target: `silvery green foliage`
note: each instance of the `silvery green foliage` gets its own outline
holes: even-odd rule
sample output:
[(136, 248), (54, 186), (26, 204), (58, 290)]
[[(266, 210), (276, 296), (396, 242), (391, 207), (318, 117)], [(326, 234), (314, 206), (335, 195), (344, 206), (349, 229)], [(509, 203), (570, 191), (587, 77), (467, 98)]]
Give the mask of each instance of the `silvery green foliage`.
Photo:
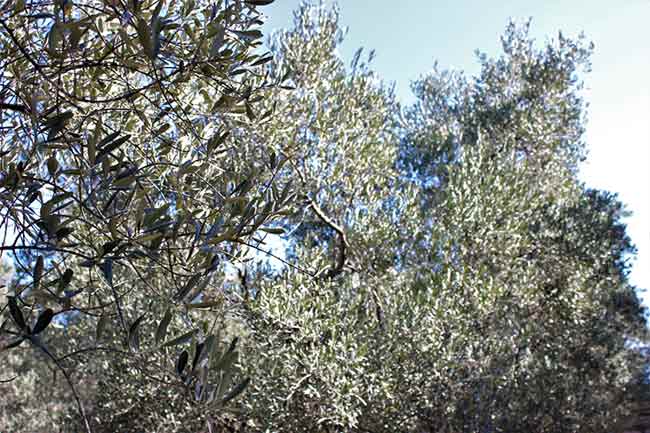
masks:
[[(435, 294), (462, 307), (454, 316), (473, 324), (459, 333), (471, 336), (462, 346), (471, 353), (455, 378), (466, 384), (456, 399), (448, 392), (447, 407), (432, 411), (426, 422), (441, 430), (499, 428), (509, 431), (548, 429), (555, 431), (586, 431), (611, 428), (625, 408), (627, 386), (638, 376), (642, 364), (635, 353), (625, 348), (625, 338), (642, 334), (644, 320), (633, 288), (627, 284), (624, 257), (633, 250), (620, 222), (621, 206), (612, 195), (587, 190), (575, 179), (576, 166), (583, 157), (583, 109), (577, 72), (587, 68), (590, 48), (561, 36), (542, 50), (535, 50), (527, 35), (527, 28), (510, 25), (503, 39), (504, 56), (494, 60), (481, 56), (482, 72), (472, 81), (447, 72), (427, 76), (413, 86), (421, 99), (407, 114), (411, 139), (405, 142), (402, 165), (412, 169), (423, 187), (422, 202), (433, 209), (425, 216), (433, 231), (422, 236), (422, 242), (436, 252), (437, 258), (419, 268), (425, 273), (436, 268), (429, 283), (439, 287), (441, 273), (447, 272), (454, 291), (434, 287)], [(617, 312), (617, 297), (626, 298), (627, 306)], [(423, 161), (433, 162), (423, 170), (417, 166)], [(451, 414), (442, 422), (442, 413)]]
[(389, 271), (396, 266), (394, 255), (399, 251), (400, 235), (408, 227), (397, 228), (413, 198), (392, 193), (411, 186), (401, 183), (395, 165), (399, 141), (395, 114), (398, 108), (390, 91), (379, 81), (361, 51), (348, 68), (336, 53), (343, 36), (338, 24), (338, 10), (304, 4), (295, 14), (294, 28), (274, 35), (270, 43), (275, 57), (270, 69), (271, 74), (283, 75), (288, 69), (294, 91), (278, 90), (276, 96), (266, 98), (274, 109), (274, 115), (256, 134), (258, 140), (275, 144), (280, 152), (294, 155), (284, 167), (282, 178), (291, 180), (296, 193), (295, 210), (283, 223), (290, 236), (286, 237), (296, 268), (290, 267), (278, 277), (282, 282), (269, 281), (258, 275), (247, 284), (255, 288), (256, 295), (243, 313), (251, 332), (246, 340), (248, 351), (242, 364), (253, 377), (244, 405), (254, 415), (253, 422), (261, 429), (346, 428), (357, 425), (365, 401), (383, 397), (374, 378), (365, 375), (372, 360), (364, 355), (371, 346), (363, 340), (363, 335), (380, 336), (378, 319), (385, 299), (367, 284), (378, 284), (395, 278)]
[[(344, 74), (335, 51), (338, 41), (337, 12), (304, 5), (296, 15), (294, 29), (280, 34), (274, 42), (277, 64), (294, 71), (296, 91), (275, 102), (289, 112), (287, 118), (304, 120), (274, 124), (263, 132), (273, 142), (298, 149), (287, 173), (331, 220), (324, 221), (305, 200), (301, 212), (286, 219), (300, 269), (288, 268), (271, 282), (259, 276), (250, 280), (257, 295), (241, 312), (250, 332), (243, 366), (255, 379), (243, 402), (255, 429), (279, 431), (602, 431), (612, 428), (628, 408), (630, 387), (638, 377), (643, 363), (626, 345), (626, 338), (642, 336), (645, 321), (633, 288), (627, 283), (625, 258), (633, 250), (620, 222), (623, 210), (613, 195), (587, 189), (576, 180), (576, 167), (584, 156), (580, 71), (588, 68), (589, 46), (562, 37), (539, 50), (530, 42), (526, 27), (509, 26), (503, 39), (504, 55), (494, 60), (481, 55), (482, 73), (471, 79), (454, 72), (433, 72), (414, 84), (419, 101), (406, 111), (402, 141), (383, 141), (372, 138), (395, 131), (391, 123), (364, 126), (364, 132), (354, 143), (374, 158), (366, 164), (363, 152), (349, 152), (350, 143), (339, 132), (347, 120), (345, 109), (323, 114), (320, 107), (336, 107), (339, 100), (356, 113), (370, 95), (355, 100), (358, 71), (353, 69), (342, 88), (329, 83)], [(319, 270), (334, 268), (342, 240), (337, 227), (346, 234), (346, 266), (333, 275)], [(349, 196), (351, 186), (376, 185), (375, 194)], [(372, 104), (363, 117), (383, 116), (381, 104)]]
[(396, 187), (398, 174), (393, 167), (397, 152), (396, 105), (392, 93), (369, 67), (372, 53), (366, 58), (360, 50), (348, 68), (337, 52), (344, 35), (338, 24), (339, 9), (304, 5), (294, 15), (294, 29), (277, 32), (269, 42), (275, 59), (269, 70), (273, 76), (289, 76), (292, 89), (273, 89), (265, 100), (274, 113), (255, 133), (257, 140), (272, 145), (279, 155), (291, 155), (279, 178), (291, 181), (296, 197), (296, 214), (291, 216), (288, 226), (301, 239), (297, 246), (299, 254), (315, 250), (301, 245), (324, 242), (329, 248), (323, 263), (315, 264), (318, 272), (321, 266), (330, 266), (337, 247), (336, 234), (315, 212), (306, 208), (313, 201), (326, 217), (355, 238), (346, 240), (353, 247), (347, 252), (346, 265), (353, 265), (358, 261), (369, 260), (369, 252), (377, 262), (383, 259), (372, 253), (376, 237), (372, 233), (376, 227), (369, 222), (387, 207), (383, 199), (390, 188)]
[[(474, 78), (435, 69), (413, 85), (419, 101), (402, 113), (392, 94), (371, 69), (371, 55), (358, 54), (348, 68), (337, 53), (343, 37), (337, 9), (306, 3), (295, 12), (294, 27), (271, 38), (272, 57), (252, 52), (261, 34), (244, 27), (223, 35), (218, 24), (203, 26), (199, 12), (175, 2), (188, 44), (155, 48), (145, 30), (155, 29), (155, 4), (144, 3), (141, 10), (149, 27), (127, 28), (125, 54), (154, 65), (205, 36), (212, 44), (200, 44), (197, 53), (216, 63), (167, 89), (177, 99), (174, 112), (154, 120), (174, 124), (147, 134), (148, 116), (167, 91), (152, 86), (151, 97), (122, 102), (91, 124), (98, 132), (81, 139), (82, 154), (55, 154), (46, 146), (40, 169), (54, 195), (68, 177), (92, 176), (91, 145), (104, 150), (95, 174), (107, 176), (90, 206), (112, 217), (104, 221), (66, 199), (86, 197), (83, 187), (51, 204), (48, 195), (33, 198), (46, 211), (28, 208), (27, 217), (41, 220), (40, 230), (56, 238), (60, 220), (75, 228), (69, 235), (81, 244), (75, 252), (91, 256), (84, 263), (59, 255), (25, 254), (10, 289), (24, 301), (83, 312), (65, 330), (49, 325), (42, 338), (60, 354), (64, 371), (74, 371), (93, 431), (202, 431), (224, 427), (248, 431), (467, 432), (500, 431), (578, 432), (611, 431), (626, 410), (643, 364), (626, 342), (643, 336), (645, 321), (637, 297), (627, 281), (627, 258), (633, 249), (621, 221), (625, 210), (613, 195), (587, 189), (576, 180), (576, 167), (584, 156), (584, 108), (580, 96), (580, 75), (588, 66), (590, 46), (562, 37), (538, 50), (531, 42), (525, 26), (508, 25), (500, 58), (479, 57), (481, 72)], [(11, 303), (4, 328), (11, 344), (19, 327), (29, 339), (43, 308)], [(71, 117), (29, 119), (46, 123), (46, 141), (63, 146), (80, 124), (76, 106)], [(30, 195), (24, 167), (7, 160), (3, 166), (3, 194)], [(123, 121), (140, 147), (105, 139)], [(149, 163), (139, 176), (121, 173), (140, 151)], [(41, 370), (32, 367), (17, 383), (35, 388)], [(69, 56), (55, 30), (48, 55)], [(284, 249), (286, 258), (254, 265), (266, 251)], [(82, 427), (75, 404), (65, 407), (66, 420)], [(242, 2), (233, 2), (233, 17), (248, 11)], [(257, 15), (253, 13), (237, 25), (255, 25)], [(222, 43), (231, 48), (233, 57), (218, 55)], [(121, 32), (115, 25), (92, 32)], [(24, 344), (10, 356), (26, 355)], [(100, 194), (102, 185), (117, 195)], [(52, 393), (49, 404), (64, 398)]]

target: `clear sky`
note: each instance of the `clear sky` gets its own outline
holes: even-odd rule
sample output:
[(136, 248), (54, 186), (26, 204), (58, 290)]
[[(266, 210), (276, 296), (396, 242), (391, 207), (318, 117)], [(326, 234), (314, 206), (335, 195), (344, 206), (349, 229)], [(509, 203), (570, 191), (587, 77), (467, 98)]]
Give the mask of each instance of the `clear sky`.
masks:
[[(567, 36), (576, 36), (582, 32), (595, 44), (595, 53), (592, 59), (592, 71), (586, 78), (586, 98), (589, 105), (586, 139), (589, 147), (589, 156), (581, 171), (581, 176), (588, 186), (617, 192), (633, 215), (626, 220), (628, 232), (639, 251), (631, 275), (631, 281), (641, 289), (650, 287), (650, 0), (547, 0), (503, 0), (499, 2), (480, 0), (400, 0), (340, 0), (343, 25), (350, 29), (342, 50), (343, 59), (350, 60), (358, 47), (376, 50), (375, 69), (386, 81), (395, 82), (398, 97), (403, 102), (413, 102), (409, 82), (429, 70), (436, 59), (441, 67), (460, 69), (471, 75), (479, 71), (473, 52), (478, 49), (492, 56), (499, 53), (499, 39), (509, 19), (532, 19), (531, 32), (540, 43), (555, 36), (560, 29)], [(299, 0), (277, 0), (263, 9), (269, 17), (265, 31), (288, 26)], [(650, 306), (650, 293), (644, 293), (645, 304)]]

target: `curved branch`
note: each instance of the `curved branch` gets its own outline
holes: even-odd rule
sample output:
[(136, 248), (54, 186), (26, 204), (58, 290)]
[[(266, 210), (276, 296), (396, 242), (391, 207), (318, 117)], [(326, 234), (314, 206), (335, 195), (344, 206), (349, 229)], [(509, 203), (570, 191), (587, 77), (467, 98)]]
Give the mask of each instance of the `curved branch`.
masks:
[(346, 255), (349, 244), (347, 240), (346, 234), (343, 228), (328, 217), (313, 199), (309, 199), (309, 205), (317, 216), (328, 226), (334, 230), (337, 234), (339, 239), (338, 252), (335, 258), (335, 263), (325, 275), (328, 278), (333, 278), (343, 272), (347, 257)]
[(83, 405), (69, 374), (61, 364), (59, 359), (58, 359), (36, 338), (30, 338), (30, 341), (37, 347), (46, 355), (48, 356), (55, 365), (63, 374), (70, 388), (85, 426), (87, 433), (92, 433), (91, 427)]

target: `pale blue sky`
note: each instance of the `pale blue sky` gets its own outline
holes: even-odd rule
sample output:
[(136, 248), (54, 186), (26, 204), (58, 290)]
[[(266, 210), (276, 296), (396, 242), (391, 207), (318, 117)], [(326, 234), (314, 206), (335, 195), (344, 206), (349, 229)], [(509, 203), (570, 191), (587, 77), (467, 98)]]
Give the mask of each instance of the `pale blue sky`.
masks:
[[(483, 0), (438, 1), (429, 0), (341, 0), (342, 23), (350, 29), (341, 51), (345, 60), (350, 60), (357, 47), (376, 50), (375, 70), (387, 81), (396, 81), (397, 96), (404, 102), (413, 101), (408, 82), (430, 69), (436, 59), (443, 68), (461, 69), (470, 74), (478, 72), (473, 50), (477, 49), (495, 56), (499, 51), (499, 39), (509, 18), (520, 19), (532, 18), (532, 33), (540, 43), (561, 31), (568, 36), (576, 36), (582, 31), (596, 46), (592, 61), (593, 71), (586, 78), (589, 121), (586, 136), (590, 152), (588, 162), (582, 167), (581, 178), (590, 186), (617, 192), (634, 215), (627, 219), (628, 231), (639, 251), (631, 276), (632, 282), (641, 288), (650, 288), (650, 4), (650, 0), (632, 0), (548, 1), (530, 0), (490, 2)], [(300, 0), (277, 0), (263, 9), (269, 17), (264, 30), (288, 26), (293, 12)], [(646, 305), (650, 305), (650, 294), (644, 294)]]

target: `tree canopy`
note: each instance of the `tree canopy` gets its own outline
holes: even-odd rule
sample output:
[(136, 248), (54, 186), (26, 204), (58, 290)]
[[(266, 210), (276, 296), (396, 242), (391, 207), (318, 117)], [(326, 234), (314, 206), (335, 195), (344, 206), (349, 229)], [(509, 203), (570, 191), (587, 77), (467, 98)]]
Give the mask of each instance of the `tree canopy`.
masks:
[(337, 54), (344, 37), (337, 8), (305, 3), (294, 12), (294, 27), (272, 34), (264, 49), (260, 8), (271, 0), (15, 1), (0, 5), (0, 212), (4, 233), (0, 251), (7, 267), (0, 325), (1, 387), (8, 397), (0, 405), (0, 423), (11, 431), (166, 432), (240, 431), (469, 432), (611, 432), (627, 414), (645, 382), (645, 359), (635, 345), (645, 340), (646, 314), (627, 276), (634, 248), (621, 221), (627, 211), (612, 193), (587, 188), (576, 175), (585, 154), (585, 110), (580, 87), (593, 47), (582, 39), (559, 37), (538, 48), (529, 37), (529, 23), (506, 26), (500, 57), (477, 56), (482, 70), (474, 77), (436, 67), (411, 85), (418, 101), (404, 108), (372, 68), (373, 54), (359, 50), (349, 66)]

